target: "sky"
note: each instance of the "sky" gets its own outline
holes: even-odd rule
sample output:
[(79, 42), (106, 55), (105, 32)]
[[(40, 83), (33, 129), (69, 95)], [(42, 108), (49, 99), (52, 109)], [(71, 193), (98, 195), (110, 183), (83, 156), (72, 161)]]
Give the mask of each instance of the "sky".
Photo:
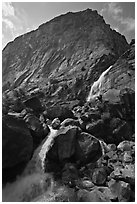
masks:
[(59, 15), (64, 14), (68, 12), (75, 12), (87, 9), (88, 8), (95, 10), (97, 10), (99, 14), (103, 16), (106, 23), (110, 24), (111, 28), (119, 32), (125, 36), (129, 43), (135, 36), (135, 2), (2, 2), (2, 48), (4, 48), (7, 43), (13, 40), (18, 36), (30, 31), (38, 28), (42, 24), (46, 22)]

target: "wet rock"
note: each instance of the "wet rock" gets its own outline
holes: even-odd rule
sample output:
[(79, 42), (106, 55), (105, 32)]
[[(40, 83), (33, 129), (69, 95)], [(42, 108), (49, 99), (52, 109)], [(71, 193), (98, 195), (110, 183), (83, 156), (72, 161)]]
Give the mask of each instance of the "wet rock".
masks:
[(51, 125), (53, 129), (59, 129), (60, 125), (60, 120), (57, 118), (56, 118), (52, 121)]
[(98, 139), (97, 139), (93, 136), (87, 133), (83, 132), (82, 133), (81, 132), (77, 138), (76, 153), (75, 155), (76, 159), (77, 160), (82, 164), (80, 165), (84, 164), (97, 161), (101, 156), (102, 155), (102, 151), (100, 143)]
[(95, 169), (92, 175), (92, 182), (96, 185), (104, 185), (106, 181), (107, 177), (107, 172), (106, 168), (102, 168), (104, 167)]
[(70, 125), (75, 126), (79, 126), (80, 125), (78, 120), (75, 120), (71, 118), (68, 118), (66, 119), (61, 123), (62, 124), (60, 125), (65, 127)]

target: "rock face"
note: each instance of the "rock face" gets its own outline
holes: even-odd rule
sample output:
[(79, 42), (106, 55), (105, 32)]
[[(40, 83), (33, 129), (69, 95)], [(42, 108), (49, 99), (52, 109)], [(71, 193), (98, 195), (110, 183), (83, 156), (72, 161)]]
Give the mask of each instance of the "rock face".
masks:
[[(101, 73), (114, 63), (121, 54), (126, 51), (129, 46), (124, 36), (111, 29), (109, 25), (105, 23), (104, 18), (95, 11), (88, 9), (87, 10), (75, 13), (68, 13), (55, 18), (47, 23), (43, 24), (36, 30), (16, 38), (14, 41), (9, 43), (3, 50), (3, 90), (12, 89), (19, 89), (26, 93), (36, 92), (37, 88), (44, 93), (46, 100), (44, 100), (44, 104), (48, 105), (48, 101), (51, 104), (57, 105), (63, 103), (68, 104), (68, 101), (74, 101), (78, 100), (83, 101), (87, 96), (89, 90), (89, 86), (99, 77)], [(56, 115), (54, 118), (60, 116)]]

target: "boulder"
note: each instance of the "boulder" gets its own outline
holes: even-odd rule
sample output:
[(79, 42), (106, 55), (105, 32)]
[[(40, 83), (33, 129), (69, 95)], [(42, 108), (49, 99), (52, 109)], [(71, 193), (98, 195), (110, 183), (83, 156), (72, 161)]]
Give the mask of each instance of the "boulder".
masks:
[(47, 125), (45, 124), (46, 125), (42, 125), (39, 119), (40, 118), (38, 118), (33, 114), (28, 113), (24, 118), (25, 121), (31, 133), (31, 134), (33, 137), (34, 144), (37, 146), (48, 134), (50, 130), (49, 129)]
[(22, 119), (18, 119), (12, 116), (5, 116), (4, 118), (3, 116), (2, 127), (2, 175), (2, 180), (3, 184), (6, 182), (13, 181), (19, 173), (20, 175), (27, 163), (30, 159), (32, 155), (33, 151), (33, 139), (25, 123)]
[(117, 145), (122, 141), (124, 140), (128, 140), (132, 139), (132, 133), (130, 125), (125, 121), (121, 120), (118, 118), (113, 118), (110, 122), (110, 126), (112, 134), (113, 142), (114, 143)]
[(5, 116), (4, 118), (3, 116), (2, 131), (2, 166), (3, 168), (7, 168), (12, 167), (19, 163), (29, 161), (30, 158), (32, 154), (33, 146), (33, 140), (29, 130), (28, 129), (25, 123), (22, 119), (18, 119), (12, 116)]
[(59, 129), (60, 125), (60, 120), (57, 118), (56, 118), (52, 121), (51, 125), (53, 129)]
[(130, 151), (134, 148), (135, 144), (135, 142), (129, 141), (122, 141), (117, 147), (118, 150), (125, 151)]
[(118, 201), (121, 202), (128, 202), (130, 199), (131, 189), (129, 184), (123, 181), (117, 181), (113, 179), (111, 179), (108, 183), (108, 185), (111, 191), (114, 196), (118, 197)]
[(32, 96), (34, 97), (31, 97), (28, 99), (24, 101), (24, 105), (28, 108), (30, 108), (37, 112), (41, 112), (43, 110), (40, 100), (39, 101), (38, 97)]
[(130, 183), (131, 186), (135, 186), (135, 165), (133, 164), (129, 164), (124, 166), (126, 167), (123, 169), (122, 170), (122, 180), (128, 183)]
[(87, 179), (81, 179), (81, 180), (77, 182), (77, 186), (80, 190), (81, 189), (89, 190), (89, 191), (93, 189), (94, 185), (95, 186), (91, 180), (86, 178)]
[(88, 124), (87, 123), (86, 128), (87, 132), (93, 135), (95, 135), (93, 136), (100, 138), (98, 137), (102, 138), (104, 135), (105, 132), (106, 134), (106, 129), (104, 123), (102, 119), (100, 119), (96, 121)]
[(119, 202), (128, 202), (130, 199), (131, 191), (130, 184), (123, 181), (119, 181), (120, 185), (119, 193), (118, 198)]
[(132, 163), (132, 160), (133, 162), (132, 156), (130, 151), (125, 151), (123, 157), (123, 161), (125, 164)]
[(114, 171), (110, 174), (110, 178), (117, 180), (126, 181), (124, 182), (131, 184), (129, 185), (134, 186), (135, 184), (135, 165), (133, 164), (124, 164), (124, 167), (119, 165), (120, 166), (115, 166), (115, 167)]
[(108, 147), (109, 151), (115, 151), (117, 147), (116, 146), (115, 144), (108, 144)]
[(62, 121), (66, 119), (67, 118), (74, 118), (73, 112), (71, 111), (67, 105), (55, 105), (51, 106), (46, 109), (46, 113), (45, 117), (50, 119), (53, 120), (54, 118), (58, 118)]
[(107, 177), (107, 173), (106, 168), (102, 168), (104, 167), (95, 169), (92, 175), (92, 182), (96, 185), (104, 185), (106, 181)]
[(111, 190), (107, 187), (101, 186), (103, 187), (99, 186), (101, 187), (97, 187), (97, 189), (108, 197), (111, 201), (116, 202), (117, 201), (117, 197), (116, 196), (112, 194)]
[(89, 192), (90, 191), (84, 190), (79, 190), (77, 194), (78, 198), (78, 202), (111, 202), (110, 198), (108, 197), (110, 196), (108, 196), (97, 189), (95, 187), (95, 189)]
[(69, 126), (65, 127), (62, 127), (58, 130), (56, 138), (54, 139), (54, 143), (53, 145), (49, 151), (47, 155), (47, 159), (50, 161), (48, 162), (52, 161), (56, 162), (58, 164), (63, 162), (64, 161), (69, 160), (74, 156), (76, 149), (75, 150), (76, 142), (76, 138), (78, 130), (79, 129), (75, 126)]
[(102, 151), (100, 143), (98, 139), (97, 139), (93, 136), (87, 133), (83, 132), (81, 133), (80, 133), (77, 139), (76, 151), (75, 156), (76, 160), (78, 160), (79, 161), (81, 165), (86, 164), (88, 163), (97, 161), (101, 156), (102, 155)]

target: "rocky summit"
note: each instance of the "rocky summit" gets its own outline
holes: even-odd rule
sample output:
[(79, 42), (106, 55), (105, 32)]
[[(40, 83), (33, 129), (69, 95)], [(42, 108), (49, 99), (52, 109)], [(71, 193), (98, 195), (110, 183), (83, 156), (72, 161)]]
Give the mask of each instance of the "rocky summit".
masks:
[(2, 134), (2, 166), (3, 200), (8, 202), (25, 201), (78, 202), (124, 202), (135, 201), (135, 40), (128, 44), (125, 37), (111, 28), (95, 10), (88, 9), (74, 13), (71, 12), (57, 17), (41, 25), (37, 29), (18, 37), (13, 41), (7, 44), (2, 53), (2, 94), (3, 98), (2, 105), (2, 115), (3, 119)]

